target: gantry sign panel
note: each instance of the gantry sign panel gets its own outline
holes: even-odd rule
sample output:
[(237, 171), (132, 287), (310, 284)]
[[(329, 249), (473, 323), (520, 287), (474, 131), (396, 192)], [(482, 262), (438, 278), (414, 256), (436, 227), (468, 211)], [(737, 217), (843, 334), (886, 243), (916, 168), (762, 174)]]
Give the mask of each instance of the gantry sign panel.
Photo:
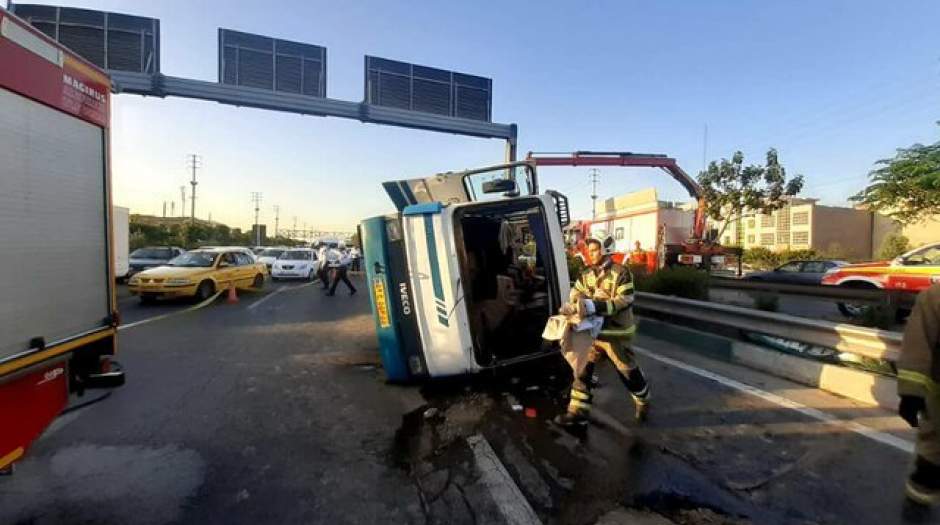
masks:
[(278, 39), (226, 29), (219, 29), (219, 83), (320, 97), (326, 97), (326, 47)]
[(365, 56), (365, 101), (369, 104), (455, 117), (490, 122), (492, 117), (492, 79), (371, 56)]
[(13, 13), (89, 61), (104, 69), (153, 74), (160, 72), (159, 20), (155, 19), (101, 11), (44, 5), (13, 3), (11, 7)]

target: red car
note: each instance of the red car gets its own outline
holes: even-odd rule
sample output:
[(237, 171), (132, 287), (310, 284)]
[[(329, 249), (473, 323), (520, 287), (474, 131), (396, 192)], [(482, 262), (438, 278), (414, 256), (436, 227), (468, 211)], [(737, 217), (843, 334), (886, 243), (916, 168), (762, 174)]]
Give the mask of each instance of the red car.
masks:
[[(845, 265), (831, 270), (825, 274), (822, 280), (823, 285), (918, 292), (935, 283), (940, 283), (940, 243), (934, 243), (910, 251), (890, 261), (882, 261)], [(858, 315), (858, 309), (849, 304), (840, 303), (839, 307), (844, 315), (852, 317)]]

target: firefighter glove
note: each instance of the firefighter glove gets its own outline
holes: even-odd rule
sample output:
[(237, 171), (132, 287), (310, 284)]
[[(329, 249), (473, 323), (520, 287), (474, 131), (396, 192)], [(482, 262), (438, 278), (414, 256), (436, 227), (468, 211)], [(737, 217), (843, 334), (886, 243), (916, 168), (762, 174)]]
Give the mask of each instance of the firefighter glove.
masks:
[(581, 299), (581, 310), (587, 315), (594, 315), (596, 312), (596, 307), (594, 301), (589, 299)]
[(926, 411), (926, 406), (925, 401), (922, 397), (905, 395), (901, 397), (898, 411), (901, 418), (905, 420), (911, 427), (918, 427), (918, 414)]
[(577, 312), (577, 308), (575, 304), (569, 303), (563, 304), (558, 312), (562, 315), (568, 316), (573, 315)]

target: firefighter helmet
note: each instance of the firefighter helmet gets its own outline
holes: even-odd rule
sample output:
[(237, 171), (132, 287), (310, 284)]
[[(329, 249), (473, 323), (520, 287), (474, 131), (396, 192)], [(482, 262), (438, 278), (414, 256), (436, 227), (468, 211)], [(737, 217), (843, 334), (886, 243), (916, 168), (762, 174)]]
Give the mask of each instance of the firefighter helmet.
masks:
[(614, 253), (615, 241), (613, 237), (609, 235), (593, 235), (587, 240), (587, 244), (594, 243), (598, 243), (601, 248), (601, 252), (603, 256), (608, 256)]

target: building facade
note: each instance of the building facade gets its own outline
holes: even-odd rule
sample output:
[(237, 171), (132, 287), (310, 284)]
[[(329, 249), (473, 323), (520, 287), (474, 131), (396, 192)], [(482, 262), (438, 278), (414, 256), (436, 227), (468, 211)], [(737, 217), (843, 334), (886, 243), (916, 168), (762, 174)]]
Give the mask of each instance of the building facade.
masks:
[(633, 250), (637, 241), (643, 250), (656, 250), (658, 231), (661, 224), (666, 226), (665, 239), (666, 244), (680, 243), (688, 238), (694, 221), (694, 208), (687, 204), (659, 201), (655, 187), (596, 202), (595, 211), (595, 218), (590, 225), (591, 235), (612, 235), (615, 240), (615, 250), (619, 252), (628, 252)]
[[(721, 234), (720, 242), (725, 246), (736, 245), (748, 249), (760, 247), (774, 251), (813, 250), (818, 253), (837, 258), (866, 259), (872, 257), (875, 227), (873, 214), (869, 211), (850, 208), (820, 205), (817, 199), (792, 198), (780, 209), (769, 214), (747, 213), (738, 220), (732, 221)], [(721, 223), (716, 228), (721, 231)]]

